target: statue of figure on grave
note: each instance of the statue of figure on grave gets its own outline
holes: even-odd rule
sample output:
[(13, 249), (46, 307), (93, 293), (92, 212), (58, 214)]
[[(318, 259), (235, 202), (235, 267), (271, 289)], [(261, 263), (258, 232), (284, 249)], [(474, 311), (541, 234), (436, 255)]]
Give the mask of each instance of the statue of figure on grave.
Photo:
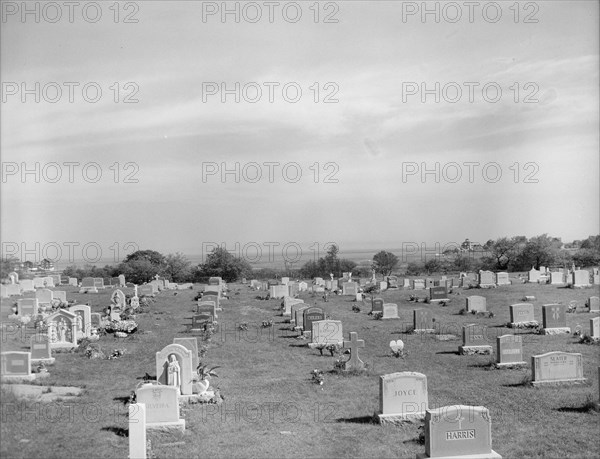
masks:
[(334, 279), (334, 274), (332, 273), (330, 273), (331, 280), (333, 281)]
[(125, 309), (124, 299), (120, 290), (116, 290), (112, 295), (111, 299), (112, 305), (111, 309), (114, 310), (121, 311)]
[(66, 325), (65, 320), (61, 318), (58, 323), (57, 325), (58, 331), (58, 341), (61, 342), (65, 342), (66, 340)]
[(83, 323), (82, 316), (79, 314), (77, 314), (76, 317), (76, 325), (77, 329), (79, 332), (83, 332)]
[(168, 385), (177, 387), (180, 392), (180, 367), (177, 360), (176, 356), (172, 353), (169, 357), (168, 370), (168, 379), (167, 381)]

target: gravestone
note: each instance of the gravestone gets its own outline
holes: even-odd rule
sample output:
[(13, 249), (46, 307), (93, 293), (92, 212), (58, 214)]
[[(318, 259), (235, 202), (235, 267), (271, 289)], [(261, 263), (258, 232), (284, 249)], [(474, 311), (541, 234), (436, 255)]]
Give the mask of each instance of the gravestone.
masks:
[(432, 278), (426, 278), (425, 281), (425, 287), (429, 289), (435, 286), (435, 280)]
[(194, 333), (203, 331), (206, 324), (212, 324), (213, 320), (213, 316), (204, 312), (203, 314), (196, 314), (192, 316), (191, 332), (195, 332)]
[(572, 273), (572, 285), (575, 287), (588, 287), (590, 284), (590, 276), (588, 271), (586, 270), (577, 270)]
[(8, 277), (10, 281), (12, 284), (16, 284), (19, 283), (19, 276), (17, 272), (13, 271), (13, 272), (8, 273)]
[(480, 289), (481, 288), (485, 288), (496, 287), (495, 278), (496, 277), (494, 273), (490, 271), (486, 271), (480, 270), (479, 273), (478, 280)]
[(413, 289), (416, 290), (421, 290), (425, 289), (425, 280), (421, 279), (417, 279), (413, 280)]
[(202, 301), (197, 304), (196, 311), (197, 314), (207, 314), (211, 316), (213, 318), (210, 320), (214, 321), (217, 319), (216, 304), (212, 301)]
[(432, 311), (428, 309), (417, 309), (413, 310), (413, 321), (414, 333), (435, 333), (433, 315)]
[(39, 306), (40, 305), (50, 305), (52, 302), (53, 297), (53, 293), (51, 290), (43, 288), (36, 291), (35, 296), (38, 301)]
[(487, 327), (477, 324), (467, 324), (463, 326), (462, 333), (463, 343), (458, 350), (460, 355), (470, 355), (477, 354), (488, 355), (492, 353), (492, 346), (489, 344), (487, 336)]
[(295, 328), (301, 330), (305, 330), (304, 325), (304, 310), (305, 310), (311, 307), (310, 305), (304, 304), (295, 309)]
[(570, 353), (558, 351), (554, 351), (532, 357), (532, 384), (536, 386), (550, 383), (554, 384), (559, 383), (573, 383), (584, 382), (582, 362), (582, 355), (579, 353)]
[(21, 316), (28, 315), (32, 316), (38, 313), (38, 308), (39, 306), (37, 298), (25, 298), (17, 300), (17, 314)]
[(119, 278), (117, 277), (114, 277), (110, 278), (110, 286), (112, 287), (116, 287), (120, 285)]
[(600, 268), (596, 267), (594, 268), (593, 269), (593, 281), (594, 285), (599, 285), (600, 283)]
[(396, 289), (399, 287), (398, 284), (398, 278), (395, 276), (388, 276), (387, 278), (388, 288), (391, 289)]
[(374, 298), (372, 302), (372, 308), (371, 313), (374, 313), (379, 312), (383, 313), (383, 309), (384, 301), (382, 298)]
[(523, 328), (529, 326), (537, 326), (538, 324), (534, 317), (534, 309), (533, 304), (527, 303), (520, 303), (514, 304), (509, 306), (510, 312), (510, 321), (509, 326), (513, 328)]
[(71, 277), (69, 277), (68, 284), (70, 286), (78, 287), (78, 282), (77, 278)]
[(51, 276), (47, 276), (43, 278), (44, 280), (44, 286), (47, 287), (55, 287), (54, 278)]
[(214, 302), (216, 306), (217, 311), (221, 309), (220, 306), (220, 298), (217, 292), (203, 292), (202, 296), (200, 301), (207, 302)]
[(308, 288), (308, 284), (305, 282), (303, 281), (298, 284), (299, 290), (300, 292), (307, 291)]
[(466, 310), (469, 312), (473, 311), (480, 312), (487, 312), (486, 302), (486, 298), (482, 296), (473, 295), (466, 298)]
[(95, 287), (95, 283), (94, 278), (90, 277), (86, 277), (82, 279), (81, 286), (84, 287)]
[(52, 294), (53, 299), (57, 299), (61, 301), (63, 303), (68, 303), (67, 300), (66, 295), (66, 291), (53, 291)]
[(43, 277), (35, 277), (31, 280), (33, 281), (34, 288), (44, 288), (45, 286)]
[(216, 277), (216, 276), (214, 277), (210, 277), (208, 281), (208, 284), (211, 285), (216, 285), (218, 286), (222, 284), (222, 278), (220, 277)]
[(287, 285), (274, 285), (270, 287), (270, 294), (271, 298), (284, 298), (285, 296), (289, 296), (289, 290)]
[(292, 305), (297, 304), (302, 304), (305, 302), (304, 301), (300, 299), (296, 299), (288, 296), (284, 298), (284, 305), (283, 316), (291, 316), (291, 309)]
[(560, 272), (551, 272), (550, 275), (550, 281), (551, 285), (560, 285), (564, 284), (564, 277), (563, 273), (559, 271)]
[(294, 297), (299, 293), (299, 284), (295, 282), (289, 282), (288, 284), (289, 296)]
[(417, 459), (434, 458), (447, 458), (502, 459), (500, 455), (492, 450), (491, 419), (487, 408), (480, 406), (472, 406), (456, 405), (427, 410), (425, 418), (425, 453), (417, 453)]
[(290, 282), (290, 278), (288, 277), (282, 277), (281, 280), (281, 284), (286, 285)]
[(67, 285), (68, 283), (69, 277), (65, 275), (60, 275), (60, 284), (58, 285)]
[(593, 296), (588, 298), (587, 304), (590, 313), (596, 313), (600, 312), (600, 297), (596, 296)]
[(23, 290), (23, 293), (31, 292), (35, 292), (35, 288), (33, 282), (33, 280), (29, 279), (23, 279), (19, 282), (22, 292)]
[(47, 335), (34, 334), (30, 338), (30, 344), (31, 364), (37, 364), (42, 363), (48, 365), (54, 364), (55, 360), (52, 356), (51, 351), (51, 347), (49, 339)]
[(536, 270), (533, 266), (532, 268), (528, 273), (528, 282), (531, 283), (538, 283), (538, 282), (540, 279), (540, 271)]
[(198, 367), (199, 361), (198, 346), (197, 337), (175, 337), (172, 344), (179, 344), (183, 346), (187, 349), (191, 351), (192, 355), (192, 369), (194, 370)]
[(185, 429), (185, 419), (179, 419), (179, 392), (176, 387), (165, 385), (158, 385), (146, 384), (136, 390), (136, 402), (146, 405), (146, 428), (149, 430), (156, 429), (167, 430), (171, 428), (182, 431)]
[(408, 421), (419, 421), (424, 419), (428, 404), (427, 378), (424, 374), (413, 372), (398, 372), (384, 375), (379, 377), (379, 393), (380, 407), (378, 415), (378, 420), (380, 424), (396, 424)]
[(447, 290), (446, 286), (439, 286), (435, 287), (430, 287), (429, 292), (429, 301), (433, 303), (436, 302), (445, 302), (449, 301)]
[(124, 275), (122, 274), (121, 273), (118, 277), (119, 281), (119, 286), (121, 287), (125, 287), (126, 285), (126, 280)]
[(171, 356), (174, 355), (177, 361), (179, 368), (179, 376), (175, 384), (180, 390), (180, 395), (192, 395), (192, 351), (179, 344), (169, 344), (160, 351), (156, 353), (156, 370), (157, 380), (160, 384), (169, 385), (169, 371)]
[(383, 281), (380, 281), (379, 283), (379, 287), (380, 291), (384, 291), (387, 290), (388, 286), (387, 287), (387, 282)]
[(541, 333), (545, 335), (570, 334), (571, 332), (570, 328), (566, 326), (566, 309), (565, 305), (557, 304), (548, 304), (542, 306), (543, 326)]
[(411, 288), (411, 286), (410, 279), (406, 278), (404, 278), (403, 281), (403, 288)]
[(61, 276), (59, 275), (52, 275), (50, 276), (52, 279), (55, 287), (56, 286), (60, 286), (61, 284)]
[(48, 335), (52, 349), (61, 348), (68, 349), (77, 347), (77, 333), (78, 315), (64, 309), (60, 309), (51, 314), (44, 319), (48, 327)]
[(295, 324), (296, 324), (296, 311), (302, 307), (306, 307), (310, 306), (302, 302), (297, 302), (299, 303), (292, 303), (290, 307), (290, 314), (291, 312), (290, 319), (290, 323)]
[(91, 327), (94, 328), (98, 329), (100, 327), (101, 323), (101, 314), (99, 313), (91, 313), (90, 315), (90, 319)]
[(399, 318), (398, 313), (398, 305), (393, 303), (384, 303), (383, 306), (383, 315), (382, 319), (397, 319)]
[(91, 310), (90, 306), (84, 305), (74, 305), (76, 306), (69, 307), (68, 311), (76, 315), (76, 333), (77, 339), (85, 338), (91, 336)]
[(153, 296), (154, 294), (154, 289), (152, 285), (148, 284), (145, 284), (138, 287), (139, 294), (145, 296)]
[(206, 285), (204, 289), (203, 294), (209, 293), (214, 294), (219, 297), (221, 297), (221, 294), (222, 290), (221, 285)]
[(509, 278), (509, 274), (506, 272), (498, 272), (500, 273), (496, 273), (496, 284), (499, 285), (510, 285), (511, 283)]
[(324, 345), (334, 344), (339, 346), (343, 346), (343, 330), (341, 321), (333, 320), (323, 320), (319, 321), (312, 322), (311, 344), (308, 346), (312, 348), (318, 345)]
[(593, 339), (598, 340), (600, 339), (600, 317), (596, 317), (591, 319), (590, 320), (590, 335)]
[(3, 381), (13, 381), (24, 380), (31, 381), (35, 379), (36, 375), (31, 373), (31, 354), (28, 352), (23, 352), (12, 351), (8, 352), (4, 352), (0, 353), (0, 376)]
[(522, 337), (518, 335), (503, 335), (496, 338), (496, 366), (502, 367), (503, 366), (524, 365), (522, 349)]
[(342, 294), (345, 295), (350, 295), (355, 296), (358, 292), (358, 284), (354, 282), (347, 282), (342, 284)]
[(312, 308), (308, 308), (303, 311), (303, 329), (305, 334), (312, 333), (312, 325), (314, 322), (321, 321), (325, 320), (325, 315), (322, 309), (313, 307)]
[(5, 286), (6, 289), (6, 293), (8, 297), (13, 296), (19, 296), (22, 294), (21, 289), (19, 284), (9, 284)]
[(358, 353), (358, 348), (364, 348), (365, 344), (364, 340), (358, 338), (358, 334), (355, 332), (349, 332), (349, 340), (343, 342), (343, 347), (351, 351), (350, 359), (345, 362), (344, 367), (344, 371), (353, 370), (359, 370), (364, 368), (364, 362), (360, 360)]
[(104, 279), (102, 278), (94, 278), (94, 287), (97, 289), (103, 289), (105, 288)]
[(129, 405), (129, 427), (128, 431), (129, 443), (129, 459), (147, 459), (146, 449), (147, 447), (146, 426), (146, 407), (145, 403), (133, 403)]

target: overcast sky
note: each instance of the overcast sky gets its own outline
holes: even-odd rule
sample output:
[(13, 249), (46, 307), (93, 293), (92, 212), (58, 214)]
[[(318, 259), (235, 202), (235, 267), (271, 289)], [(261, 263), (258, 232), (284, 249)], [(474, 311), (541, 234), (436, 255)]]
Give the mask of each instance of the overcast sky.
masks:
[[(462, 3), (437, 2), (441, 17), (420, 15), (421, 2), (363, 1), (321, 2), (317, 12), (313, 2), (279, 2), (270, 15), (268, 4), (240, 2), (239, 23), (233, 14), (220, 17), (220, 2), (137, 1), (110, 8), (115, 2), (101, 2), (101, 19), (94, 7), (75, 7), (70, 23), (67, 5), (60, 12), (42, 2), (27, 2), (31, 9), (39, 8), (39, 24), (33, 12), (22, 17), (21, 2), (2, 2), (1, 65), (2, 243), (96, 244), (109, 256), (128, 242), (162, 252), (200, 253), (203, 242), (299, 244), (303, 249), (334, 240), (343, 248), (398, 247), (407, 242), (485, 241), (503, 236), (550, 234), (568, 241), (599, 233), (598, 1), (521, 2), (518, 9), (510, 2), (500, 2), (500, 11), (482, 1), (472, 12)], [(223, 165), (234, 172), (237, 164), (240, 172), (221, 176)], [(221, 82), (231, 91), (222, 103)], [(40, 173), (20, 175), (24, 167)]]

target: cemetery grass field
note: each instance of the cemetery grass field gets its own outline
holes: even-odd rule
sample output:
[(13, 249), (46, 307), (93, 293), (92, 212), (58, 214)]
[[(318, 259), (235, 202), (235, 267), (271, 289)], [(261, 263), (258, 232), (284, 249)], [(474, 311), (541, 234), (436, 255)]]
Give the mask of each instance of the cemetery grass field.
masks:
[[(307, 340), (298, 339), (278, 310), (282, 300), (261, 301), (254, 298), (265, 294), (240, 284), (229, 284), (230, 299), (222, 302), (223, 311), (218, 313), (219, 329), (208, 343), (198, 338), (199, 347), (208, 349), (201, 361), (217, 368), (218, 378), (211, 378), (211, 388), (218, 388), (224, 399), (220, 405), (183, 405), (181, 415), (187, 423), (184, 434), (148, 433), (155, 458), (228, 457), (413, 457), (426, 449), (419, 442), (419, 424), (408, 424), (403, 427), (381, 426), (371, 420), (379, 408), (379, 375), (401, 371), (421, 372), (427, 376), (430, 408), (452, 405), (481, 405), (491, 410), (493, 449), (506, 458), (539, 457), (594, 458), (600, 448), (600, 414), (588, 406), (598, 399), (599, 346), (580, 344), (574, 335), (545, 336), (503, 328), (509, 320), (509, 305), (522, 302), (524, 295), (534, 295), (535, 319), (542, 323), (541, 304), (577, 302), (581, 307), (589, 296), (598, 295), (598, 288), (570, 289), (548, 285), (520, 284), (489, 289), (455, 290), (447, 307), (407, 301), (412, 293), (424, 299), (427, 291), (391, 290), (376, 296), (399, 306), (400, 320), (376, 320), (369, 316), (370, 302), (356, 303), (351, 296), (331, 296), (325, 304), (320, 294), (300, 293), (305, 303), (322, 307), (329, 318), (342, 321), (344, 339), (353, 331), (366, 343), (359, 353), (369, 370), (361, 375), (340, 375), (332, 372), (335, 357), (306, 347)], [(190, 336), (186, 331), (200, 286), (196, 284), (192, 290), (160, 292), (145, 313), (137, 314), (138, 332), (124, 340), (104, 335), (99, 342), (105, 352), (125, 347), (125, 356), (114, 360), (89, 360), (81, 353), (55, 353), (56, 363), (48, 368), (51, 375), (37, 384), (85, 387), (82, 397), (45, 404), (24, 402), (2, 388), (1, 457), (6, 458), (124, 458), (128, 457), (127, 406), (130, 394), (146, 373), (155, 376), (155, 354), (178, 336)], [(495, 348), (495, 335), (523, 332), (523, 352), (527, 370), (490, 370), (488, 366), (495, 356), (459, 356), (461, 325), (467, 323), (488, 324), (490, 344)], [(526, 384), (531, 374), (531, 356), (557, 350), (582, 353), (586, 384), (534, 388)], [(432, 308), (437, 327), (458, 337), (445, 342), (432, 335), (421, 336), (404, 333), (412, 326), (412, 309)], [(79, 294), (75, 287), (61, 286), (69, 298), (90, 304), (93, 312), (99, 312), (110, 303), (111, 288), (96, 294)], [(2, 350), (29, 351), (29, 336), (6, 326), (2, 327)], [(485, 295), (492, 319), (459, 314), (468, 295)], [(590, 313), (567, 314), (567, 324), (573, 331), (579, 323), (583, 332), (589, 332)], [(389, 341), (403, 339), (407, 353), (404, 359), (390, 356)], [(326, 372), (322, 387), (312, 381), (310, 372), (316, 368)], [(0, 312), (4, 324), (14, 299), (3, 299)], [(273, 328), (261, 328), (261, 322), (274, 319)], [(247, 331), (237, 330), (240, 323), (248, 323)], [(357, 303), (362, 311), (351, 311)]]

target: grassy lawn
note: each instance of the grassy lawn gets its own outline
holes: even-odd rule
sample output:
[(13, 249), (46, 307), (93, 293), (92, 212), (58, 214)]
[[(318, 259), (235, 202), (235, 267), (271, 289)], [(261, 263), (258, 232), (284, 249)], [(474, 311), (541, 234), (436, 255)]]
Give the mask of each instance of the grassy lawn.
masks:
[[(400, 289), (385, 292), (379, 296), (398, 305), (400, 320), (373, 320), (367, 313), (371, 310), (366, 301), (359, 313), (352, 312), (352, 297), (332, 296), (327, 303), (307, 292), (300, 295), (307, 303), (321, 306), (329, 317), (343, 322), (344, 338), (353, 330), (367, 344), (359, 353), (369, 370), (362, 376), (343, 376), (332, 373), (334, 357), (308, 348), (277, 312), (281, 300), (260, 301), (254, 298), (261, 293), (239, 284), (231, 284), (230, 301), (224, 301), (218, 320), (221, 327), (209, 343), (198, 342), (208, 348), (202, 362), (221, 366), (210, 385), (219, 389), (225, 400), (221, 405), (192, 405), (181, 408), (187, 427), (183, 435), (150, 434), (153, 452), (158, 458), (220, 457), (412, 457), (425, 448), (417, 442), (419, 426), (382, 427), (370, 421), (379, 406), (379, 375), (400, 371), (416, 371), (427, 375), (430, 407), (461, 404), (487, 406), (492, 416), (493, 449), (505, 457), (594, 457), (600, 452), (599, 413), (582, 409), (590, 399), (598, 400), (599, 346), (579, 344), (573, 335), (545, 336), (523, 332), (524, 359), (529, 365), (531, 356), (557, 350), (582, 353), (587, 385), (535, 388), (520, 384), (530, 375), (530, 370), (488, 370), (489, 356), (457, 356), (460, 339), (440, 342), (433, 336), (410, 335), (403, 332), (412, 324), (412, 310), (417, 307), (432, 308), (437, 326), (458, 335), (463, 323), (481, 323), (489, 326), (490, 344), (495, 347), (495, 336), (514, 332), (502, 326), (509, 321), (509, 305), (520, 302), (525, 295), (534, 295), (535, 319), (542, 323), (541, 305), (556, 302), (566, 304), (575, 299), (581, 306), (589, 296), (598, 295), (598, 288), (572, 290), (549, 285), (519, 284), (491, 289), (455, 290), (447, 307), (407, 301), (412, 291)], [(1, 454), (3, 458), (128, 457), (127, 399), (146, 372), (155, 375), (155, 354), (177, 336), (185, 336), (199, 285), (194, 290), (161, 292), (147, 313), (136, 316), (141, 330), (130, 338), (117, 340), (110, 334), (99, 341), (106, 352), (125, 347), (126, 355), (118, 360), (89, 360), (80, 354), (58, 353), (44, 384), (86, 387), (83, 397), (47, 404), (26, 403), (2, 390)], [(80, 295), (74, 287), (62, 286), (69, 298), (92, 305), (92, 312), (99, 312), (110, 303), (110, 288), (98, 294)], [(485, 296), (493, 319), (458, 314), (470, 294)], [(28, 336), (5, 325), (2, 329), (2, 350), (28, 350)], [(578, 323), (588, 333), (590, 313), (567, 314), (567, 324), (573, 330)], [(388, 342), (399, 338), (405, 341), (406, 359), (391, 358)], [(311, 382), (312, 369), (325, 370), (325, 381), (322, 387)], [(5, 321), (14, 300), (2, 300), (0, 314)], [(261, 329), (261, 321), (275, 319), (274, 329)], [(248, 331), (238, 331), (237, 324), (248, 322)], [(425, 291), (416, 292), (423, 299)]]

